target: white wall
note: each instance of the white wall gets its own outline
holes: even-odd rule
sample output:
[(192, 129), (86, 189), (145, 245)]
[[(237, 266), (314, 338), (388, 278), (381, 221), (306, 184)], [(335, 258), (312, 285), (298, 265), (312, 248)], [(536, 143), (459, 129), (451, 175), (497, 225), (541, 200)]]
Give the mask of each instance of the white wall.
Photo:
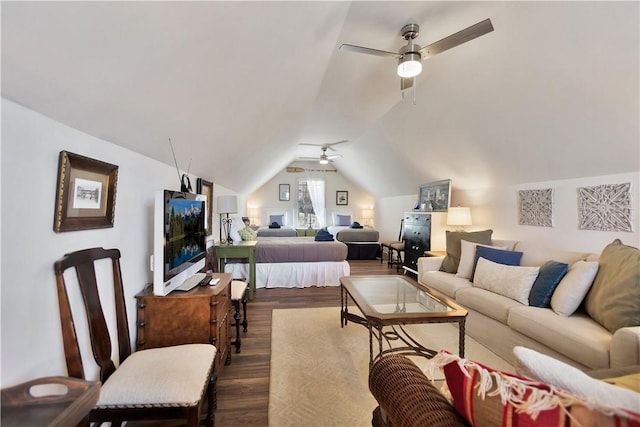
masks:
[[(134, 295), (153, 279), (148, 265), (152, 247), (153, 206), (154, 190), (165, 188), (180, 189), (175, 168), (75, 130), (7, 100), (2, 99), (2, 113), (1, 228), (2, 232), (1, 291), (1, 386), (5, 387), (41, 376), (66, 375), (53, 264), (58, 259), (68, 252), (91, 247), (120, 248), (122, 255), (121, 263), (132, 342), (136, 336)], [(57, 180), (58, 155), (62, 149), (119, 166), (115, 211), (115, 224), (113, 228), (57, 233), (53, 231), (54, 204)], [(220, 186), (214, 186), (214, 210), (216, 196), (230, 191)], [(214, 213), (213, 237), (217, 238), (218, 221)], [(190, 181), (195, 185), (195, 176)]]
[[(468, 231), (480, 230), (490, 228), (494, 230), (494, 237), (503, 239), (526, 240), (567, 250), (594, 252), (599, 252), (609, 243), (618, 237), (623, 243), (640, 248), (640, 234), (638, 227), (640, 172), (525, 184), (506, 187), (496, 187), (473, 190), (452, 190), (451, 206), (470, 206), (474, 225), (464, 228)], [(578, 230), (578, 205), (577, 188), (607, 184), (617, 184), (631, 182), (632, 218), (633, 232), (610, 232)], [(554, 223), (553, 227), (522, 226), (518, 224), (518, 190), (553, 188), (553, 215)], [(397, 238), (399, 225), (403, 212), (410, 210), (417, 197), (417, 190), (415, 195), (379, 199), (377, 206), (378, 228), (381, 234), (381, 240)], [(435, 213), (432, 217), (432, 235), (431, 246), (432, 250), (446, 250), (445, 230), (454, 228), (446, 225), (446, 213)]]
[[(373, 196), (346, 178), (338, 172), (325, 172), (318, 175), (325, 179), (325, 207), (327, 211), (327, 225), (331, 225), (329, 213), (335, 210), (343, 210), (351, 212), (356, 216), (352, 220), (357, 220), (363, 224), (362, 209), (374, 209), (375, 203)], [(293, 215), (296, 209), (297, 185), (298, 179), (308, 177), (304, 172), (294, 173), (283, 170), (260, 188), (247, 196), (247, 207), (260, 209), (261, 225), (265, 226), (264, 221), (264, 211), (271, 209), (281, 209)], [(290, 201), (280, 201), (278, 196), (279, 184), (290, 184)], [(348, 191), (348, 205), (336, 206), (336, 191), (344, 191)], [(308, 163), (300, 162), (292, 165), (312, 169), (319, 169), (319, 164), (315, 162)], [(371, 220), (371, 226), (376, 224), (375, 217)]]

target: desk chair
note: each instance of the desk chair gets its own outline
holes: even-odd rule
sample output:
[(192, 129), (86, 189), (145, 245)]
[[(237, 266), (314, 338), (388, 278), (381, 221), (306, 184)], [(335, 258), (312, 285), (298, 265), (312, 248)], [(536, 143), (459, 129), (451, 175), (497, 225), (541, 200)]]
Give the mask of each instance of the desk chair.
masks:
[[(66, 362), (69, 376), (82, 379), (86, 379), (68, 292), (72, 286), (65, 280), (65, 271), (74, 267), (85, 311), (82, 315), (86, 315), (93, 356), (100, 369), (99, 379), (102, 383), (100, 397), (95, 407), (91, 410), (85, 423), (110, 421), (119, 426), (123, 421), (181, 419), (190, 427), (199, 426), (202, 412), (206, 409), (206, 426), (213, 427), (216, 402), (214, 363), (216, 348), (209, 344), (190, 344), (142, 350), (131, 353), (130, 341), (120, 266), (120, 251), (116, 249), (91, 248), (67, 254), (54, 264)], [(95, 261), (110, 260), (113, 273), (113, 294), (116, 302), (102, 300), (97, 284)], [(108, 308), (115, 306), (116, 327), (118, 346), (118, 363), (112, 359), (112, 345), (108, 327), (103, 311), (103, 305)], [(75, 283), (72, 276), (67, 274), (70, 283)], [(72, 289), (72, 295), (78, 295), (77, 289)], [(78, 307), (75, 314), (83, 311)]]
[[(387, 267), (391, 267), (396, 264), (396, 270), (399, 271), (400, 267), (403, 263), (402, 258), (402, 254), (404, 253), (404, 249), (405, 245), (403, 237), (403, 233), (404, 217), (400, 224), (400, 229), (397, 241), (387, 241), (381, 242), (382, 254), (384, 255), (385, 248), (387, 249), (388, 259)], [(381, 263), (383, 258), (381, 255)]]

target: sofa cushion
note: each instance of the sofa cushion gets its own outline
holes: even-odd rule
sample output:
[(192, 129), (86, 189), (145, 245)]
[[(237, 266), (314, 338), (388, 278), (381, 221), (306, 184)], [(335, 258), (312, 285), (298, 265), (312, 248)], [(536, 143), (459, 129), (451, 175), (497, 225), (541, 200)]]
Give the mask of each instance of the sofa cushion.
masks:
[(593, 378), (576, 368), (553, 358), (524, 347), (516, 346), (513, 351), (516, 359), (516, 368), (518, 374), (555, 387), (571, 393), (599, 406), (622, 408), (640, 414), (640, 395), (636, 392)]
[(491, 291), (515, 300), (520, 303), (525, 305), (529, 305), (529, 295), (533, 284), (538, 274), (539, 267), (524, 267), (499, 264), (480, 257), (478, 261), (474, 277), (473, 286)]
[(618, 426), (622, 425), (637, 426), (640, 419), (640, 415), (622, 408), (587, 401), (581, 397), (537, 381), (493, 369), (479, 363), (456, 356), (445, 351), (441, 351), (432, 359), (430, 371), (434, 371), (434, 366), (443, 368), (446, 379), (447, 392), (452, 396), (454, 406), (458, 412), (464, 416), (471, 426), (529, 426), (562, 427), (570, 425), (593, 426)]
[(625, 245), (618, 239), (604, 248), (599, 260), (599, 269), (592, 286), (585, 300), (585, 307), (588, 314), (607, 329), (613, 332), (622, 327), (640, 325), (640, 252), (637, 248)]
[(551, 299), (551, 307), (554, 312), (563, 316), (570, 316), (577, 310), (590, 288), (598, 270), (598, 262), (578, 261), (570, 266), (568, 272), (561, 280), (554, 292)]
[(460, 289), (456, 294), (456, 302), (471, 310), (474, 310), (484, 315), (500, 322), (506, 325), (508, 318), (509, 310), (515, 307), (521, 306), (521, 304), (510, 298), (480, 288), (470, 287), (471, 288)]
[(512, 308), (509, 312), (507, 323), (513, 330), (533, 339), (591, 369), (598, 369), (609, 367), (609, 352), (612, 336), (608, 331), (584, 313), (577, 313), (569, 317), (560, 316), (549, 309), (534, 307), (519, 306)]
[(566, 263), (570, 265), (574, 264), (577, 260), (585, 260), (589, 254), (582, 252), (572, 252), (559, 250), (552, 247), (548, 247), (535, 243), (527, 241), (519, 241), (514, 248), (515, 251), (523, 252), (523, 254), (520, 265), (527, 266), (540, 266), (549, 260), (553, 260)]
[(522, 255), (522, 252), (512, 251), (508, 251), (486, 246), (476, 247), (476, 253), (475, 258), (476, 260), (472, 269), (470, 280), (473, 281), (478, 259), (482, 258), (499, 264), (515, 266), (519, 266)]
[(548, 261), (540, 267), (540, 270), (538, 276), (533, 284), (529, 297), (529, 305), (544, 308), (549, 308), (552, 295), (557, 286), (568, 270), (568, 264), (555, 261)]
[(461, 240), (461, 254), (457, 272), (455, 273), (457, 277), (465, 278), (466, 279), (470, 279), (474, 267), (476, 262), (476, 247), (479, 246), (488, 247), (492, 247), (495, 249), (507, 250), (507, 246), (494, 246), (484, 245), (472, 242), (469, 242), (465, 240)]
[(492, 229), (474, 232), (462, 232), (446, 231), (446, 250), (447, 254), (444, 259), (440, 270), (450, 273), (456, 273), (458, 268), (461, 252), (461, 240), (490, 245), (492, 242), (491, 238), (493, 231)]
[(421, 276), (422, 283), (428, 287), (436, 290), (451, 298), (457, 298), (457, 294), (458, 290), (466, 288), (471, 288), (472, 284), (467, 279), (456, 277), (455, 275), (441, 271), (426, 271)]

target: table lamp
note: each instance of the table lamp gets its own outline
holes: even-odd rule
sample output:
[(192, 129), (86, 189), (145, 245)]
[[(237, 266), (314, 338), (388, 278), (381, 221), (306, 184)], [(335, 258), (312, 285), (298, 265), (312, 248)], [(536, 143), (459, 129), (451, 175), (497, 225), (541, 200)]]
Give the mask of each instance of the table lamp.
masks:
[[(231, 224), (233, 219), (229, 218), (229, 214), (236, 213), (237, 211), (237, 196), (233, 195), (225, 195), (217, 197), (217, 210), (220, 216), (225, 215), (220, 221), (220, 242), (225, 243), (231, 244), (233, 241), (230, 236), (230, 232)], [(223, 238), (223, 232), (222, 234), (223, 227), (225, 232), (224, 235), (224, 241)]]
[(362, 216), (365, 226), (370, 226), (370, 221), (372, 218), (373, 214), (371, 209), (363, 209), (362, 212)]
[(464, 226), (472, 225), (471, 215), (469, 207), (449, 207), (447, 214), (447, 225), (452, 225), (457, 227), (457, 231), (464, 231)]

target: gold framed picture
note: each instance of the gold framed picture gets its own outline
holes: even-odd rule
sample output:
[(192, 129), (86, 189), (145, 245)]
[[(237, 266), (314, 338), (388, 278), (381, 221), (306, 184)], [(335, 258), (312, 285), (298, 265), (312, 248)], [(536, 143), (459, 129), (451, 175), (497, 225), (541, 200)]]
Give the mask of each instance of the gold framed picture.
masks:
[(59, 155), (58, 174), (53, 228), (55, 232), (61, 232), (114, 227), (116, 185), (117, 185), (118, 166), (62, 150)]

